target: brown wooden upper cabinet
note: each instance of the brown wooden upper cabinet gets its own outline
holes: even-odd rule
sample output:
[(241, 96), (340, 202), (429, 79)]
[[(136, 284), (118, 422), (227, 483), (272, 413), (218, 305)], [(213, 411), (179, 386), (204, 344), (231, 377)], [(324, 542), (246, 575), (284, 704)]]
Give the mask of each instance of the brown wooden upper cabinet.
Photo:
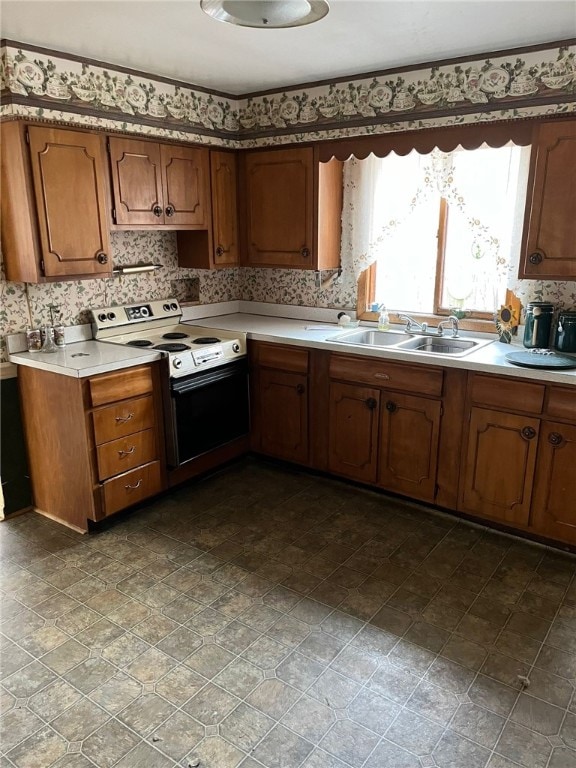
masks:
[(94, 133), (39, 126), (26, 126), (15, 122), (3, 125), (2, 170), (2, 239), (7, 280), (36, 283), (46, 281), (109, 275), (112, 269), (107, 216), (107, 180), (104, 138)]
[(118, 229), (156, 229), (160, 227), (167, 229), (207, 229), (210, 223), (209, 155), (207, 149), (155, 143), (151, 141), (110, 137), (107, 142), (110, 156), (113, 195), (113, 221)]
[(242, 219), (244, 223), (244, 261), (248, 266), (281, 267), (308, 269), (337, 269), (340, 262), (340, 248), (342, 193), (342, 162), (335, 160), (321, 164), (317, 158), (317, 150), (311, 146), (286, 149), (242, 152)]
[(210, 175), (212, 222), (206, 230), (180, 231), (177, 236), (178, 248), (178, 263), (180, 267), (207, 269), (222, 268), (236, 266), (239, 261), (239, 244), (237, 198), (237, 157), (235, 152), (225, 151), (210, 151)]
[(576, 120), (557, 120), (553, 122), (539, 124), (534, 130), (521, 261), (519, 278), (568, 280), (576, 278)]

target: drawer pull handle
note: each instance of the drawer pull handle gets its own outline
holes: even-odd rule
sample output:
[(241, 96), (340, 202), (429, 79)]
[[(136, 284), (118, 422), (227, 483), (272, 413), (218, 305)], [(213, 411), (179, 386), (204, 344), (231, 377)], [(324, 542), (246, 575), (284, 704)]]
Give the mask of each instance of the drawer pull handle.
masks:
[(554, 446), (558, 446), (562, 443), (563, 439), (562, 435), (559, 433), (555, 432), (551, 432), (548, 436), (548, 442)]
[(534, 428), (530, 427), (524, 427), (521, 431), (521, 433), (522, 437), (528, 440), (532, 440), (536, 435), (536, 431)]
[(134, 417), (134, 413), (131, 412), (124, 416), (119, 416), (115, 417), (115, 421), (119, 423), (125, 423), (129, 421)]
[(391, 377), (387, 374), (383, 373), (375, 373), (374, 376), (374, 378), (386, 380), (389, 380), (390, 378)]
[(129, 485), (131, 484), (125, 485), (125, 489), (128, 490), (133, 490), (138, 489), (141, 485), (143, 481), (142, 479), (139, 479), (137, 483), (134, 485)]
[(125, 450), (119, 450), (118, 453), (120, 458), (131, 455), (135, 452), (135, 446), (131, 446), (129, 449)]

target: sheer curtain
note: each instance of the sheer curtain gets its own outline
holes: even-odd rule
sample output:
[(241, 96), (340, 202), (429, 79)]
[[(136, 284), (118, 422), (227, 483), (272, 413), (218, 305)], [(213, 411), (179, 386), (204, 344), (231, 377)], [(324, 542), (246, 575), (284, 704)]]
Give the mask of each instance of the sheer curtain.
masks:
[[(476, 163), (483, 163), (481, 150), (458, 150), (447, 153), (435, 149), (427, 155), (420, 155), (414, 150), (406, 156), (399, 156), (392, 152), (383, 159), (370, 154), (364, 161), (352, 158), (345, 162), (341, 249), (343, 271), (348, 278), (357, 281), (361, 273), (381, 258), (385, 257), (390, 238), (403, 225), (407, 223), (416, 209), (426, 202), (443, 197), (461, 221), (472, 241), (472, 249), (482, 256), (483, 268), (498, 274), (504, 282), (511, 271), (511, 254), (518, 250), (518, 237), (502, 239), (499, 227), (495, 225), (495, 217), (480, 203), (482, 194), (490, 196), (490, 187), (479, 188), (474, 170), (469, 164), (476, 152)], [(509, 177), (516, 185), (511, 200), (521, 208), (525, 197), (526, 172), (530, 154), (530, 147), (515, 148), (514, 163), (519, 164), (520, 172), (510, 173)]]

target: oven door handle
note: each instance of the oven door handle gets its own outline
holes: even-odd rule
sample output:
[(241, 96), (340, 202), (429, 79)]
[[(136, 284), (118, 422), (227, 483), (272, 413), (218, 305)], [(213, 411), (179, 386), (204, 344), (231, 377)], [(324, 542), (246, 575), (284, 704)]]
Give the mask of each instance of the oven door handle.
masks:
[(193, 374), (192, 376), (178, 380), (174, 380), (171, 384), (171, 390), (172, 396), (180, 396), (188, 394), (190, 392), (228, 378), (247, 375), (247, 368), (246, 364), (242, 362), (234, 363), (230, 366), (225, 366), (202, 373)]

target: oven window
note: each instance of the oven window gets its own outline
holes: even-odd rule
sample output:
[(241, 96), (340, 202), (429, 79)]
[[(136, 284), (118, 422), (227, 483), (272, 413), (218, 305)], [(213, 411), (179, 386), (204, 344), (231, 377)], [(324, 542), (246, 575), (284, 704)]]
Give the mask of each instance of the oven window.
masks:
[(173, 412), (177, 450), (177, 461), (178, 465), (249, 433), (249, 412), (248, 379), (245, 365), (219, 368), (214, 374), (203, 381), (203, 377), (196, 378), (203, 383), (196, 386), (193, 378), (178, 383), (173, 390)]

